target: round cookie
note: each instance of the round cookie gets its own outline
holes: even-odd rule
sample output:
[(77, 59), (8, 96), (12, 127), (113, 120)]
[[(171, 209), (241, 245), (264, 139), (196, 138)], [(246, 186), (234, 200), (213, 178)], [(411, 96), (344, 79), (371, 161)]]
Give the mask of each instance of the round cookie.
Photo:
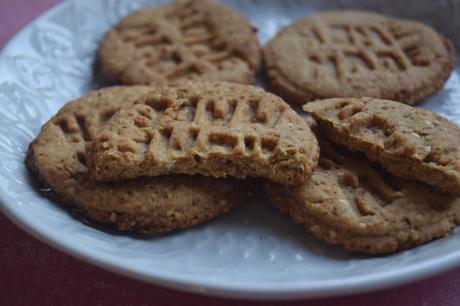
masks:
[(161, 84), (179, 80), (196, 79), (216, 80), (243, 83), (253, 83), (255, 71), (260, 61), (261, 53), (255, 30), (244, 17), (232, 9), (213, 0), (177, 0), (170, 4), (141, 9), (133, 12), (123, 19), (115, 26), (107, 32), (99, 47), (98, 56), (102, 71), (109, 77), (118, 82), (125, 84)]
[(292, 103), (302, 104), (315, 99), (338, 97), (371, 97), (395, 100), (412, 105), (422, 99), (435, 93), (441, 89), (454, 67), (454, 55), (452, 43), (428, 26), (414, 21), (404, 20), (373, 13), (358, 11), (331, 11), (304, 17), (284, 28), (263, 49), (266, 72), (273, 89)]
[(291, 107), (280, 98), (257, 87), (233, 83), (201, 81), (199, 82), (186, 82), (176, 85), (157, 86), (154, 91), (139, 98), (133, 105), (122, 110), (112, 117), (99, 131), (92, 144), (90, 172), (97, 180), (113, 181), (144, 176), (154, 176), (170, 174), (200, 174), (208, 176), (245, 178), (250, 177), (264, 177), (283, 184), (298, 184), (308, 179), (317, 164), (319, 150), (316, 139), (306, 123)]
[(384, 168), (395, 175), (408, 179), (418, 180), (433, 186), (441, 191), (460, 197), (460, 128), (455, 124), (431, 111), (402, 104), (394, 101), (369, 98), (337, 98), (316, 101), (306, 104), (302, 109), (312, 114), (320, 129), (328, 139), (346, 146), (351, 150), (363, 152), (371, 160), (379, 162)]
[(353, 153), (320, 140), (321, 152), (320, 163), (309, 181), (297, 187), (284, 187), (271, 182), (266, 183), (266, 189), (271, 203), (283, 212), (290, 214), (294, 222), (305, 226), (306, 230), (325, 242), (344, 247), (347, 251), (371, 254), (382, 254), (412, 247), (446, 235), (460, 222), (460, 199), (443, 194), (426, 185), (413, 181), (407, 181), (393, 176), (387, 173), (358, 153)]
[(201, 223), (244, 203), (249, 199), (249, 183), (230, 179), (215, 179), (198, 176), (174, 176), (151, 178), (144, 178), (114, 183), (104, 183), (91, 180), (88, 175), (87, 158), (85, 147), (93, 138), (98, 129), (121, 107), (127, 106), (140, 96), (152, 89), (150, 87), (112, 87), (89, 93), (82, 97), (67, 104), (43, 126), (39, 135), (30, 145), (26, 164), (45, 184), (49, 186), (61, 201), (78, 209), (81, 215), (98, 222), (114, 224), (122, 231), (131, 230), (147, 233), (168, 231)]

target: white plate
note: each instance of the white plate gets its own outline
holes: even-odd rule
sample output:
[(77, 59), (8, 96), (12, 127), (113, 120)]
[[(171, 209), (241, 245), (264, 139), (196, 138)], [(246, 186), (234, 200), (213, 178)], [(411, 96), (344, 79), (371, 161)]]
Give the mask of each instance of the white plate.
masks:
[[(255, 203), (208, 223), (191, 229), (145, 239), (100, 231), (75, 219), (65, 210), (40, 195), (34, 187), (24, 164), (27, 145), (37, 134), (41, 125), (65, 102), (82, 94), (97, 85), (92, 80), (92, 65), (97, 42), (108, 27), (134, 7), (141, 1), (85, 0), (61, 3), (27, 26), (4, 48), (0, 61), (0, 190), (1, 208), (11, 219), (28, 232), (46, 243), (81, 259), (116, 272), (164, 286), (216, 295), (234, 297), (279, 299), (335, 295), (369, 290), (391, 286), (428, 276), (460, 263), (460, 232), (456, 229), (453, 235), (413, 249), (384, 257), (364, 257), (351, 254), (317, 241), (266, 203)], [(275, 1), (227, 1), (247, 15), (258, 28), (262, 42), (266, 42), (280, 27), (293, 19), (319, 7), (328, 1), (291, 1), (288, 5)], [(460, 123), (460, 96), (459, 71), (458, 66), (443, 91), (423, 104), (445, 115), (456, 122)], [(429, 1), (431, 7), (426, 9), (439, 15), (440, 1)]]

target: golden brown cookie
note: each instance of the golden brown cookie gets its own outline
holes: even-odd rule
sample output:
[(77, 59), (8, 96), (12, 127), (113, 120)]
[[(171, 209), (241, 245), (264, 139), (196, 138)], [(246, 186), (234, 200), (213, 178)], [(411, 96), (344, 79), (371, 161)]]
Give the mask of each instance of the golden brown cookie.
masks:
[(217, 177), (233, 176), (238, 178), (255, 177), (265, 177), (277, 182), (288, 184), (300, 183), (307, 179), (316, 165), (319, 153), (316, 139), (305, 122), (282, 99), (259, 88), (252, 86), (220, 82), (189, 82), (183, 84), (158, 87), (142, 97), (131, 106), (120, 111), (112, 117), (100, 131), (93, 142), (90, 157), (90, 172), (97, 180), (112, 181), (143, 176), (153, 176), (169, 174), (200, 174)]
[(405, 105), (394, 101), (373, 99), (374, 98), (338, 98), (317, 101), (306, 104), (303, 109), (313, 115), (319, 127), (329, 139), (346, 146), (352, 150), (363, 152), (370, 159), (378, 162), (386, 169), (395, 175), (408, 179), (419, 180), (455, 196), (460, 196), (460, 129), (457, 125), (442, 117), (430, 111)]
[(63, 203), (77, 208), (82, 215), (92, 220), (116, 225), (121, 231), (132, 230), (146, 233), (153, 232), (163, 232), (186, 227), (203, 222), (246, 202), (249, 194), (249, 183), (230, 179), (215, 179), (199, 176), (174, 176), (138, 179), (113, 183), (104, 183), (90, 180), (88, 173), (85, 145), (93, 139), (97, 131), (120, 107), (129, 105), (138, 97), (152, 89), (148, 87), (113, 87), (89, 93), (79, 99), (68, 103), (52, 118), (44, 125), (39, 135), (30, 145), (26, 164), (45, 184), (49, 186)]
[(285, 213), (289, 213), (295, 223), (301, 224), (311, 233), (325, 242), (343, 247), (349, 251), (371, 254), (382, 254), (412, 247), (446, 235), (460, 222), (460, 199), (443, 194), (426, 184), (401, 179), (386, 172), (377, 165), (370, 162), (361, 153), (353, 153), (326, 142), (320, 140), (321, 154), (319, 165), (309, 181), (297, 187), (285, 187), (267, 181), (266, 188), (271, 203)]
[(378, 14), (358, 11), (332, 11), (307, 16), (282, 29), (263, 49), (267, 75), (275, 91), (292, 103), (302, 104), (315, 99), (339, 97), (370, 97), (396, 100), (408, 104), (412, 104), (439, 91), (447, 80), (454, 66), (454, 54), (451, 42), (426, 25), (413, 21), (398, 19)]
[(124, 84), (161, 84), (177, 80), (198, 79), (228, 81), (248, 84), (253, 82), (256, 69), (260, 61), (261, 53), (257, 37), (254, 29), (244, 17), (229, 7), (220, 4), (212, 0), (179, 0), (170, 4), (141, 9), (130, 14), (124, 18), (114, 27), (108, 31), (101, 43), (98, 52), (99, 61), (103, 72), (114, 80)]

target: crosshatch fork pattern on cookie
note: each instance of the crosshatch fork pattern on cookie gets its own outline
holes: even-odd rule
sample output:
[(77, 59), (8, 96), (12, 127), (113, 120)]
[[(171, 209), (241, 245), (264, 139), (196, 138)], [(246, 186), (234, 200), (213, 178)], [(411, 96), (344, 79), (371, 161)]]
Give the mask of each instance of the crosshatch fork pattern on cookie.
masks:
[(277, 97), (254, 87), (222, 83), (201, 84), (189, 86), (165, 87), (144, 96), (131, 107), (121, 111), (110, 120), (97, 137), (92, 150), (93, 167), (92, 172), (96, 178), (104, 180), (116, 180), (126, 176), (157, 175), (174, 172), (185, 173), (198, 173), (215, 176), (268, 176), (275, 180), (290, 183), (303, 180), (308, 177), (317, 161), (317, 144), (307, 125), (287, 104)]
[[(123, 43), (127, 46), (133, 47), (136, 65), (143, 65), (150, 71), (156, 73), (158, 77), (168, 81), (180, 79), (196, 79), (206, 74), (213, 73), (224, 73), (238, 67), (249, 71), (254, 69), (256, 64), (253, 57), (239, 50), (240, 46), (228, 41), (230, 36), (219, 32), (209, 15), (211, 11), (202, 8), (202, 4), (191, 1), (181, 1), (168, 6), (164, 6), (162, 11), (157, 8), (151, 8), (152, 16), (148, 22), (123, 22), (115, 28)], [(210, 5), (216, 4), (210, 0)]]
[(440, 90), (448, 78), (454, 66), (454, 52), (451, 42), (428, 26), (414, 21), (398, 19), (383, 15), (361, 11), (332, 11), (304, 17), (281, 30), (264, 48), (265, 67), (267, 75), (274, 90), (290, 102), (300, 104), (317, 99), (335, 97), (371, 97), (389, 99), (412, 105)]
[[(149, 87), (139, 86), (125, 87), (120, 86), (105, 89), (95, 92), (91, 92), (80, 100), (76, 100), (63, 107), (59, 113), (51, 119), (49, 124), (55, 126), (56, 128), (47, 127), (56, 132), (63, 141), (61, 145), (69, 149), (71, 155), (74, 160), (74, 166), (79, 168), (78, 177), (83, 176), (88, 172), (88, 159), (86, 149), (86, 145), (92, 141), (96, 137), (98, 129), (103, 125), (120, 109), (122, 105), (126, 106), (131, 102), (127, 102), (136, 98), (149, 91)], [(118, 99), (112, 98), (109, 103), (103, 100), (110, 100), (110, 95), (118, 95)], [(97, 112), (93, 108), (98, 108)], [(128, 101), (123, 100), (125, 97)]]
[(387, 28), (363, 25), (352, 25), (341, 23), (321, 28), (316, 26), (312, 26), (302, 32), (305, 37), (319, 45), (334, 47), (334, 52), (319, 52), (317, 48), (306, 51), (313, 68), (313, 75), (318, 77), (321, 66), (327, 75), (333, 76), (339, 79), (356, 73), (360, 71), (384, 70), (395, 71), (404, 71), (409, 69), (413, 66), (430, 66), (430, 58), (423, 54), (418, 44), (417, 33), (405, 30), (395, 26), (391, 26)]
[[(160, 97), (153, 97), (135, 106), (138, 115), (134, 120), (135, 125), (146, 133), (146, 137), (139, 142), (145, 144), (144, 152), (148, 154), (146, 158), (161, 158), (161, 150), (173, 150), (180, 154), (195, 146), (208, 149), (212, 152), (221, 150), (237, 152), (242, 154), (246, 151), (253, 151), (265, 154), (270, 154), (278, 144), (279, 136), (268, 129), (261, 137), (254, 135), (254, 128), (243, 131), (237, 127), (242, 123), (250, 126), (256, 124), (269, 128), (276, 128), (288, 106), (282, 105), (274, 106), (257, 98), (250, 100), (246, 103), (239, 103), (234, 99), (226, 100), (202, 99), (194, 97), (190, 99), (185, 98), (176, 108), (173, 100), (164, 100)], [(162, 128), (153, 130), (144, 128), (157, 126), (161, 115), (164, 121), (160, 124)], [(135, 152), (140, 148), (131, 147), (130, 151)], [(202, 129), (200, 125), (208, 126)]]
[(85, 143), (90, 141), (93, 139), (95, 131), (94, 128), (88, 128), (87, 124), (87, 120), (86, 116), (82, 115), (76, 115), (72, 113), (62, 114), (54, 118), (53, 121), (54, 124), (59, 127), (67, 141), (71, 146), (75, 147), (76, 155), (76, 159), (81, 167), (85, 170), (87, 169), (87, 161), (85, 147)]
[[(178, 45), (176, 40), (167, 33), (161, 30), (160, 26), (155, 23), (126, 28), (119, 29), (120, 34), (124, 42), (132, 44), (137, 50), (139, 58), (148, 67), (156, 70), (160, 73), (164, 73), (168, 80), (184, 78), (197, 78), (200, 74), (200, 68), (196, 60), (208, 62), (216, 66), (217, 69), (222, 69), (222, 62), (236, 56), (228, 50), (225, 50), (225, 42), (219, 42), (204, 16), (202, 16), (196, 11), (184, 10), (171, 13), (167, 17), (168, 21), (174, 22), (182, 35), (183, 45)], [(241, 59), (232, 58), (231, 61), (236, 61)]]

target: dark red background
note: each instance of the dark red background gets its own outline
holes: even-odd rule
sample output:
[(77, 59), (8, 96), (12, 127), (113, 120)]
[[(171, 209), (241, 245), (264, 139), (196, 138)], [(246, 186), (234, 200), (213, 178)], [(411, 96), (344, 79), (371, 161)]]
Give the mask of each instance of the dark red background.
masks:
[[(171, 305), (185, 304), (190, 305), (297, 305), (328, 306), (332, 305), (355, 306), (365, 305), (382, 306), (436, 305), (455, 306), (460, 305), (460, 268), (420, 282), (388, 290), (367, 294), (329, 299), (289, 302), (251, 302), (216, 298), (184, 293), (147, 284), (108, 272), (87, 264), (55, 250), (29, 236), (9, 221), (5, 216), (0, 213), (0, 305)], [(57, 0), (0, 0), (0, 49), (7, 40), (24, 25), (49, 7), (58, 2)]]

